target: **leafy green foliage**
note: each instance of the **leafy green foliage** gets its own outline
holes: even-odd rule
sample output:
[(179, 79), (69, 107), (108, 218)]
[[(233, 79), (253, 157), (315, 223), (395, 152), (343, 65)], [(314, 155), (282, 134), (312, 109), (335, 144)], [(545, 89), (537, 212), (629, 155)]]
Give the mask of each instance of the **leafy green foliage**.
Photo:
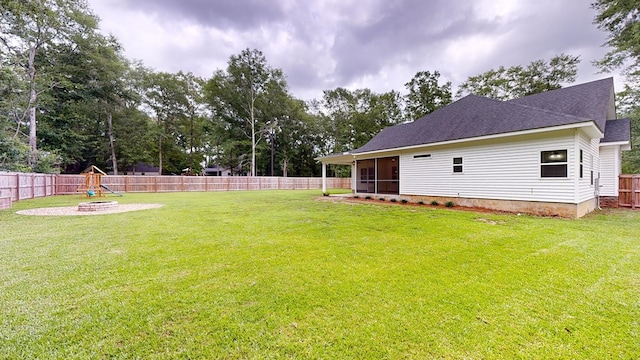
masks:
[(580, 61), (579, 57), (562, 54), (551, 58), (548, 62), (542, 59), (531, 62), (526, 68), (520, 65), (507, 68), (501, 66), (496, 70), (492, 69), (482, 74), (470, 77), (459, 86), (457, 93), (458, 98), (468, 94), (473, 94), (501, 100), (508, 100), (560, 88), (563, 83), (574, 83), (577, 73), (577, 67)]
[(624, 72), (628, 75), (633, 76), (640, 76), (640, 4), (635, 0), (622, 1), (614, 0), (596, 0), (591, 6), (598, 12), (594, 21), (601, 30), (607, 31), (609, 35), (605, 44), (612, 49), (597, 63), (603, 70), (608, 72), (618, 68), (624, 68)]
[(312, 104), (314, 111), (321, 120), (323, 125), (322, 134), (323, 146), (322, 153), (327, 154), (355, 149), (363, 145), (385, 127), (402, 122), (402, 98), (399, 93), (393, 91), (382, 94), (377, 94), (368, 89), (349, 90), (344, 88), (335, 88), (337, 89), (324, 91), (322, 101)]
[[(217, 71), (207, 83), (204, 89), (207, 101), (213, 112), (214, 122), (222, 123), (219, 128), (228, 130), (227, 138), (235, 141), (224, 141), (225, 144), (240, 144), (238, 136), (243, 136), (250, 141), (250, 155), (248, 173), (252, 175), (257, 175), (256, 156), (260, 142), (269, 134), (269, 129), (274, 129), (276, 120), (285, 115), (286, 101), (289, 96), (285, 78), (281, 70), (270, 67), (261, 51), (254, 49), (245, 49), (240, 54), (231, 56), (226, 71)], [(239, 163), (230, 168), (240, 167)]]
[(420, 71), (404, 86), (408, 89), (408, 93), (405, 98), (406, 106), (406, 118), (412, 121), (420, 118), (444, 106), (448, 105), (452, 101), (451, 82), (447, 82), (442, 85), (439, 85), (440, 72), (436, 71), (432, 73), (428, 71)]
[(628, 174), (636, 174), (640, 173), (640, 87), (634, 84), (627, 84), (622, 92), (616, 93), (617, 109), (621, 117), (628, 117), (631, 121), (631, 151), (622, 151), (622, 172)]
[(3, 0), (0, 21), (0, 61), (3, 66), (10, 66), (18, 73), (22, 73), (19, 77), (23, 98), (20, 102), (25, 110), (23, 116), (28, 116), (28, 130), (29, 158), (28, 163), (32, 170), (37, 171), (38, 152), (37, 147), (37, 123), (36, 116), (39, 103), (39, 93), (50, 87), (53, 83), (51, 77), (54, 73), (41, 66), (38, 60), (47, 57), (50, 49), (58, 46), (76, 44), (78, 39), (94, 32), (97, 28), (97, 18), (90, 13), (85, 2), (81, 0), (69, 0), (63, 1), (51, 0), (35, 1), (13, 0)]

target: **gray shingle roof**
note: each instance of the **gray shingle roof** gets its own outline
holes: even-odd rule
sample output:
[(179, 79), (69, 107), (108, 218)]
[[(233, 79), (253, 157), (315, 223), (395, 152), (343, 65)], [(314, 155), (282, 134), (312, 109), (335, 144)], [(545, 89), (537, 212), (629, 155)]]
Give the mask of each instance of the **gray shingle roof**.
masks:
[(542, 93), (508, 101), (502, 101), (471, 95), (465, 97), (422, 118), (410, 123), (397, 125), (385, 128), (366, 144), (351, 153), (357, 153), (398, 148), (417, 145), (421, 145), (529, 130), (594, 121), (600, 129), (604, 130), (608, 111), (613, 92), (613, 79), (609, 78), (588, 83)]
[(630, 141), (631, 135), (631, 131), (630, 127), (631, 123), (629, 118), (623, 118), (625, 119), (607, 120), (606, 123), (605, 135), (603, 139), (601, 139), (601, 143), (619, 142)]
[(560, 113), (583, 117), (592, 119), (596, 121), (596, 125), (604, 132), (609, 104), (612, 100), (614, 83), (612, 78), (607, 78), (599, 80), (536, 94), (516, 99), (510, 100), (508, 102), (552, 111)]

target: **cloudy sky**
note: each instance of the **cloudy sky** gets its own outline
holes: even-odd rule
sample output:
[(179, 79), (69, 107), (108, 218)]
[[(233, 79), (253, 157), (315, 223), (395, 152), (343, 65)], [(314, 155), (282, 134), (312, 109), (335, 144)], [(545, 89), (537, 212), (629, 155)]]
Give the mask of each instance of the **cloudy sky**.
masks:
[[(124, 47), (126, 56), (131, 59), (138, 59), (158, 71), (176, 72), (180, 70), (209, 78), (216, 69), (224, 69), (230, 56), (239, 53), (247, 47), (262, 50), (269, 64), (285, 71), (292, 94), (303, 99), (321, 98), (323, 90), (339, 87), (356, 88), (369, 88), (377, 92), (393, 90), (404, 92), (404, 85), (419, 71), (440, 71), (442, 79), (453, 83), (454, 88), (469, 77), (499, 66), (525, 65), (536, 59), (548, 59), (560, 53), (578, 55), (582, 58), (577, 83), (609, 76), (597, 73), (597, 69), (590, 64), (607, 52), (601, 45), (607, 36), (592, 23), (595, 13), (589, 6), (590, 1), (575, 0), (258, 0), (89, 0), (90, 7), (101, 19), (101, 30), (116, 36)], [(622, 78), (615, 74), (616, 89), (622, 89)]]

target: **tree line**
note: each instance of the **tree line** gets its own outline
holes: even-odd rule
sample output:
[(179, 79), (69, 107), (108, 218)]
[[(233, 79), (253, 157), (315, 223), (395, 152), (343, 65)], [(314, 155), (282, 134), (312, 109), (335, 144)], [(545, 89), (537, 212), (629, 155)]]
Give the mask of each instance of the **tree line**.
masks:
[[(235, 175), (319, 176), (321, 169), (314, 157), (358, 148), (385, 127), (418, 119), (469, 93), (505, 100), (557, 88), (575, 81), (580, 57), (562, 54), (547, 60), (536, 60), (525, 66), (501, 67), (468, 78), (453, 94), (451, 82), (442, 82), (439, 71), (420, 71), (405, 84), (405, 94), (394, 90), (379, 94), (370, 90), (338, 88), (324, 91), (320, 99), (302, 101), (291, 94), (283, 71), (270, 65), (261, 50), (249, 49), (230, 56), (226, 68), (215, 70), (209, 79), (189, 73), (158, 72), (137, 61), (127, 60), (117, 39), (98, 33), (98, 20), (83, 0), (0, 0), (2, 5), (0, 23), (0, 170), (78, 173), (92, 164), (117, 173), (141, 163), (155, 164), (163, 174), (200, 173), (203, 166), (217, 166), (230, 170)], [(624, 90), (625, 112), (638, 114), (637, 93), (632, 86)]]

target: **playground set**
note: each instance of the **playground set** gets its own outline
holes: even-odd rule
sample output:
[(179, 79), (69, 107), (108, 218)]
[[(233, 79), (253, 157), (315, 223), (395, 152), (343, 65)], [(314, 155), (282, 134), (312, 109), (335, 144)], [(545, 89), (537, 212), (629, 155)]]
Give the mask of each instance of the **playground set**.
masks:
[(106, 197), (105, 191), (107, 191), (118, 196), (122, 196), (122, 194), (117, 193), (101, 183), (102, 177), (107, 175), (107, 174), (94, 165), (93, 165), (88, 168), (81, 173), (85, 175), (85, 181), (83, 186), (79, 187), (76, 191), (81, 193), (85, 197)]

